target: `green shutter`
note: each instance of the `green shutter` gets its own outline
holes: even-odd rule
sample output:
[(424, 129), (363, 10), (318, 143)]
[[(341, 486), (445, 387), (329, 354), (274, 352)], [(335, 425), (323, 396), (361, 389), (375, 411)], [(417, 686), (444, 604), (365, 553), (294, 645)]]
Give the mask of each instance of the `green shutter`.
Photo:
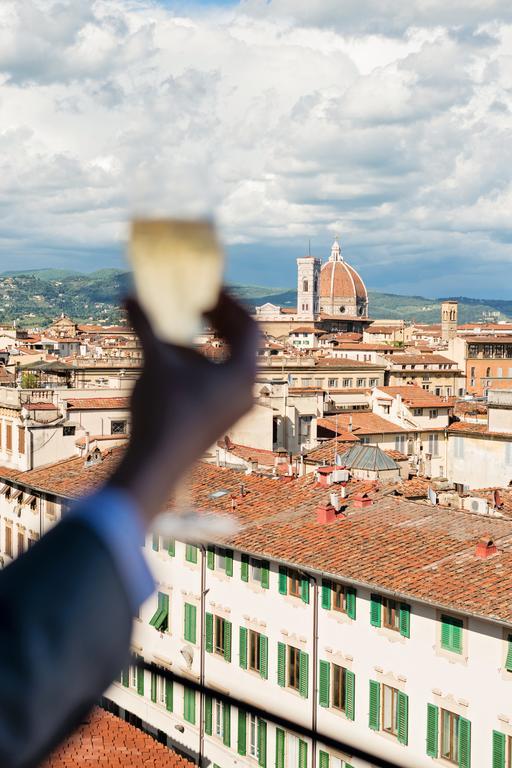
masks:
[(158, 591), (158, 597), (157, 608), (149, 622), (151, 626), (155, 626), (159, 620), (163, 609), (163, 600), (164, 594)]
[(143, 696), (144, 694), (144, 675), (145, 671), (143, 667), (138, 666), (137, 669), (137, 691), (139, 695)]
[(206, 652), (211, 653), (213, 652), (213, 614), (209, 613), (205, 613), (205, 648)]
[(156, 675), (153, 671), (151, 674), (151, 701), (156, 704), (157, 696), (157, 677)]
[(463, 621), (454, 617), (447, 615), (441, 615), (441, 644), (442, 648), (455, 653), (462, 653)]
[(227, 576), (232, 577), (233, 575), (233, 551), (229, 550), (230, 551), (227, 551), (225, 555), (226, 573)]
[(356, 619), (356, 589), (352, 587), (345, 587), (346, 607), (346, 612), (348, 617), (354, 620)]
[(381, 596), (373, 594), (371, 595), (370, 616), (371, 625), (377, 627), (381, 627)]
[(174, 557), (175, 555), (175, 539), (173, 538), (169, 538), (167, 542), (167, 550), (169, 555)]
[(129, 668), (124, 668), (121, 673), (122, 683), (124, 687), (129, 687)]
[(471, 725), (470, 721), (460, 716), (459, 721), (459, 768), (470, 768), (471, 762)]
[(299, 738), (299, 755), (298, 764), (299, 768), (307, 768), (307, 750), (308, 746), (306, 742)]
[(231, 708), (229, 704), (224, 704), (223, 709), (223, 728), (224, 732), (223, 737), (223, 742), (225, 746), (230, 747), (231, 745)]
[(443, 649), (451, 650), (451, 628), (448, 622), (448, 617), (443, 615), (441, 617), (441, 645)]
[(204, 727), (206, 735), (212, 735), (213, 729), (213, 700), (211, 696), (207, 695), (204, 701)]
[(321, 600), (321, 605), (323, 609), (330, 610), (331, 608), (331, 582), (323, 579), (322, 583)]
[(301, 579), (301, 598), (304, 603), (308, 604), (309, 602), (309, 579), (306, 577)]
[(287, 595), (287, 568), (280, 566), (279, 569), (279, 593), (283, 595)]
[(351, 670), (346, 670), (346, 683), (345, 706), (345, 712), (347, 719), (353, 721), (355, 718), (355, 675)]
[(267, 725), (264, 720), (258, 719), (258, 763), (261, 768), (266, 768), (267, 762)]
[(438, 755), (438, 729), (439, 711), (437, 706), (431, 704), (427, 704), (427, 726), (426, 749), (427, 755), (436, 759)]
[(506, 750), (506, 735), (497, 731), (493, 731), (492, 738), (492, 768), (505, 768)]
[(260, 641), (260, 675), (262, 679), (268, 679), (268, 638), (260, 633), (259, 643)]
[(153, 625), (155, 629), (163, 632), (167, 630), (168, 625), (169, 603), (169, 597), (167, 594), (159, 593), (159, 597), (161, 604), (161, 609), (158, 616), (155, 621)]
[(455, 619), (452, 628), (452, 647), (454, 651), (458, 653), (462, 653), (463, 624), (462, 620)]
[(380, 686), (379, 682), (370, 679), (369, 684), (369, 726), (372, 730), (379, 731), (380, 729)]
[(410, 605), (403, 603), (400, 606), (399, 624), (400, 626), (400, 634), (408, 639), (410, 636)]
[(284, 643), (278, 642), (278, 652), (277, 675), (278, 685), (284, 688), (285, 684), (286, 674), (285, 676), (286, 668), (286, 647)]
[(319, 752), (319, 768), (329, 768), (329, 754), (321, 750)]
[(268, 561), (263, 561), (261, 565), (261, 586), (265, 589), (269, 589), (269, 565)]
[(245, 554), (241, 554), (241, 577), (242, 581), (247, 582), (249, 581), (249, 556)]
[(213, 570), (214, 570), (215, 566), (215, 551), (213, 547), (208, 547), (207, 550), (207, 565), (208, 569)]
[(184, 720), (194, 725), (195, 725), (195, 691), (188, 688), (184, 688)]
[(192, 563), (197, 564), (198, 556), (198, 551), (196, 545), (186, 544), (186, 561)]
[(275, 768), (285, 768), (285, 732), (280, 728), (276, 728), (276, 751)]
[(308, 674), (309, 660), (307, 652), (300, 651), (299, 656), (299, 691), (300, 695), (304, 698), (308, 698)]
[(326, 708), (330, 706), (330, 663), (322, 660), (319, 660), (319, 705)]
[(507, 642), (507, 653), (505, 665), (506, 670), (512, 672), (512, 635), (508, 633)]
[(399, 690), (397, 698), (397, 717), (398, 723), (397, 736), (399, 743), (406, 745), (408, 744), (408, 696)]
[(184, 636), (185, 640), (194, 644), (196, 643), (196, 616), (197, 610), (195, 605), (185, 603), (184, 608)]
[(237, 750), (239, 755), (244, 756), (246, 755), (246, 736), (247, 720), (247, 716), (245, 711), (239, 708), (238, 713), (238, 727)]
[(166, 678), (166, 708), (168, 712), (173, 712), (173, 680)]
[(231, 662), (232, 631), (232, 623), (225, 620), (223, 621), (224, 639), (224, 657), (227, 662)]
[(159, 551), (159, 535), (155, 533), (153, 533), (152, 538), (152, 547), (153, 551)]
[(247, 669), (247, 629), (241, 626), (239, 629), (239, 664), (242, 669)]

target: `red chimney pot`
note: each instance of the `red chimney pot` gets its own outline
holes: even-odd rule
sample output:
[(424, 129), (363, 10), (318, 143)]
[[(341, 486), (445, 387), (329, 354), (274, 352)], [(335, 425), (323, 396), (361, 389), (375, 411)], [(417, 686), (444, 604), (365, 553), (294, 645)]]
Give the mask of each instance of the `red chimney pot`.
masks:
[(484, 559), (493, 555), (497, 553), (497, 548), (493, 540), (490, 536), (483, 536), (479, 541), (476, 546), (475, 556), (479, 558)]
[(316, 510), (317, 523), (321, 524), (325, 524), (333, 522), (336, 518), (336, 511), (330, 503), (326, 503), (325, 505), (319, 505)]

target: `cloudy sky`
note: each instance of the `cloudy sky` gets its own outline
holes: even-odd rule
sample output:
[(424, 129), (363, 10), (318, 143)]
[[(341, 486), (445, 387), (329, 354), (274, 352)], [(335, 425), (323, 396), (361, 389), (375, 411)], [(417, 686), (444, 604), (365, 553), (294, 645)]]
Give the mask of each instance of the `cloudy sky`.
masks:
[(129, 215), (215, 213), (227, 244), (230, 280), (277, 286), (294, 285), (296, 256), (308, 250), (326, 258), (334, 234), (339, 234), (345, 257), (360, 270), (370, 288), (401, 293), (511, 297), (512, 235), (512, 4), (507, 0), (244, 0), (239, 2), (119, 0), (0, 0), (0, 269), (59, 266), (88, 270), (121, 264)]

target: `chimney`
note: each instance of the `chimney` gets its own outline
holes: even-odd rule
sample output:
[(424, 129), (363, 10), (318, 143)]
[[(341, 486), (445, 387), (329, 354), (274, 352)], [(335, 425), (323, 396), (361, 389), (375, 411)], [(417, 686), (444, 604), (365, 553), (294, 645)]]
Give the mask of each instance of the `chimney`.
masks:
[(332, 522), (336, 520), (336, 511), (332, 505), (328, 502), (325, 504), (319, 505), (316, 509), (316, 519), (319, 524), (327, 524)]
[(480, 538), (477, 544), (475, 554), (477, 558), (485, 559), (497, 553), (497, 548), (493, 540), (490, 535), (485, 535)]
[(359, 509), (368, 507), (372, 505), (372, 500), (367, 493), (359, 493), (352, 496), (353, 507)]

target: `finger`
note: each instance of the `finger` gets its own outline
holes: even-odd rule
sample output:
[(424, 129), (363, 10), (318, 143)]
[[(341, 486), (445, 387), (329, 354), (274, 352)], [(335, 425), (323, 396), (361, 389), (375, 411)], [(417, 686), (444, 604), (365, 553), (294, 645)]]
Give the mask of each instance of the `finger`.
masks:
[(156, 354), (158, 341), (154, 333), (147, 315), (136, 298), (130, 296), (125, 299), (125, 306), (129, 319), (130, 323), (140, 340), (145, 358), (148, 359)]
[(248, 366), (251, 371), (255, 369), (257, 348), (260, 334), (256, 323), (244, 308), (224, 290), (220, 294), (217, 306), (206, 315), (216, 331), (223, 337), (230, 347), (230, 360), (234, 363)]

